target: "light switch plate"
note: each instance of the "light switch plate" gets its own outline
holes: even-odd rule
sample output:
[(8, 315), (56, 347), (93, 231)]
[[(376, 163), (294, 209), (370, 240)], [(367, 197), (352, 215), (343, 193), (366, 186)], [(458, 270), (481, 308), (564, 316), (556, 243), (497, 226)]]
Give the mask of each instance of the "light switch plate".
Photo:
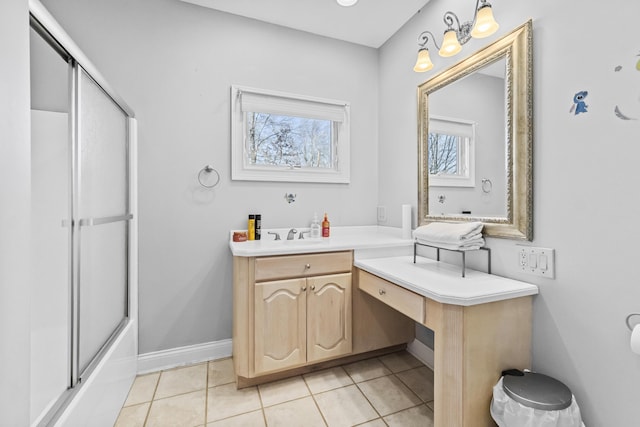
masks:
[(549, 278), (555, 278), (555, 250), (551, 248), (545, 248), (529, 246), (517, 245), (517, 256), (516, 258), (518, 270), (528, 274)]

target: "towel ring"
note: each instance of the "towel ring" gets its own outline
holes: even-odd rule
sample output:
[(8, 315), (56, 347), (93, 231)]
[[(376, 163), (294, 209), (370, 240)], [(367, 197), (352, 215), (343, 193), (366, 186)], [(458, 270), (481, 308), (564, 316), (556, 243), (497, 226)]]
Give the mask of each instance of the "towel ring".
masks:
[[(626, 318), (626, 324), (629, 330), (632, 331), (633, 331), (633, 327), (630, 322), (631, 318), (635, 316), (636, 316), (640, 317), (640, 313), (631, 313), (633, 314), (629, 314)], [(640, 322), (636, 324), (640, 324)]]
[(489, 179), (485, 178), (483, 179), (482, 180), (482, 190), (483, 192), (488, 194), (489, 193), (492, 191), (492, 181)]
[[(212, 188), (216, 186), (220, 181), (220, 176), (218, 172), (211, 166), (209, 165), (205, 165), (200, 171), (198, 174), (198, 180), (200, 184), (201, 185), (206, 188)], [(209, 174), (213, 172), (216, 176), (216, 179), (214, 183), (210, 185), (205, 184), (203, 181), (203, 174)]]

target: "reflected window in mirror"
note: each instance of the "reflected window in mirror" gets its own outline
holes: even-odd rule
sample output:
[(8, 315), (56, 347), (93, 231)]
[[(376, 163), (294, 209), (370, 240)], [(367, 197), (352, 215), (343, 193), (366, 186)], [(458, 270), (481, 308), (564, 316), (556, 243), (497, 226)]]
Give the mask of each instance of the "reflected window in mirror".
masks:
[(475, 123), (467, 120), (431, 116), (430, 121), (428, 140), (429, 163), (429, 180), (432, 187), (438, 186), (471, 187), (475, 186)]

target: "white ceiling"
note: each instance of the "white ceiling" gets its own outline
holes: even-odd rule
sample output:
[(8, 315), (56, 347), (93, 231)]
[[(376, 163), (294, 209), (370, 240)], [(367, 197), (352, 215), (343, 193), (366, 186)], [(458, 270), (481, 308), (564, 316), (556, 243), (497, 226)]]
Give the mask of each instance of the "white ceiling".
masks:
[(352, 7), (340, 7), (335, 0), (180, 0), (186, 2), (299, 30), (376, 48), (383, 44), (416, 13), (430, 0), (361, 0)]

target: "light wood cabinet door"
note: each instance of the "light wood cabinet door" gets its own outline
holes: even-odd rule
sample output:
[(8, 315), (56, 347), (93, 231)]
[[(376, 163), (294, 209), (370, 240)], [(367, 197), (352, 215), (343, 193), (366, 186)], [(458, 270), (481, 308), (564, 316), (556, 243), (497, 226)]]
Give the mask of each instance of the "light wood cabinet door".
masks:
[(307, 283), (305, 278), (259, 283), (255, 284), (255, 316), (254, 320), (255, 346), (255, 372), (259, 373), (278, 370), (305, 364), (307, 359), (306, 334), (307, 302)]
[(311, 277), (307, 278), (307, 361), (311, 362), (351, 353), (352, 349), (351, 273), (331, 275)]

